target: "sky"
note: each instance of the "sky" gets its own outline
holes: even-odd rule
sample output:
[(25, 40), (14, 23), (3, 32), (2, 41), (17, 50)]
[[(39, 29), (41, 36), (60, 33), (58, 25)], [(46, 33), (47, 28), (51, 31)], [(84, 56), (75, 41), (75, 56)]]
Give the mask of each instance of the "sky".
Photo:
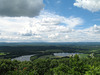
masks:
[(0, 0), (0, 42), (100, 42), (100, 0)]

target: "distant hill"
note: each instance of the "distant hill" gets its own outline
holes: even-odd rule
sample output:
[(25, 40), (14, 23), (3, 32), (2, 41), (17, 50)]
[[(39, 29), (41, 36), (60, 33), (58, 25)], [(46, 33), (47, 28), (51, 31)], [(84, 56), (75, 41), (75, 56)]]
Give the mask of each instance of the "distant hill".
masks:
[(48, 45), (70, 45), (77, 46), (78, 45), (83, 46), (87, 45), (85, 46), (89, 45), (87, 46), (100, 46), (100, 42), (23, 42), (15, 43), (17, 42), (13, 43), (1, 42), (0, 41), (0, 46), (14, 46), (27, 45), (41, 45), (39, 46), (43, 45), (41, 46)]

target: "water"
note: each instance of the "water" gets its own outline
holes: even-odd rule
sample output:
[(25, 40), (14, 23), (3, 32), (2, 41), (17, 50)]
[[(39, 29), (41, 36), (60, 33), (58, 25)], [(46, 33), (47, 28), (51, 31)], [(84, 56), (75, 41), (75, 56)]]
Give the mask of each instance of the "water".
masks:
[(30, 57), (35, 55), (25, 55), (23, 56), (18, 57), (11, 59), (13, 60), (24, 61), (30, 61)]
[(54, 53), (55, 56), (63, 56), (61, 57), (73, 55), (74, 56), (76, 54), (81, 54), (79, 53)]
[[(35, 55), (25, 55), (23, 56), (17, 57), (12, 59), (12, 60), (25, 61), (30, 61), (30, 57)], [(81, 54), (79, 53), (54, 53), (55, 56), (63, 56), (61, 57), (68, 56), (77, 54)]]

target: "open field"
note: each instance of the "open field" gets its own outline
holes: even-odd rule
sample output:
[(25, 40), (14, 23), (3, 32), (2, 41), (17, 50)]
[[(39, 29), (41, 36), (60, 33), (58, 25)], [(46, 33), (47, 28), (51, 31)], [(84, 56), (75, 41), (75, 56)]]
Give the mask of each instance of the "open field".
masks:
[(79, 54), (79, 57), (82, 58), (86, 58), (91, 54)]
[(0, 55), (7, 55), (4, 53), (0, 53)]

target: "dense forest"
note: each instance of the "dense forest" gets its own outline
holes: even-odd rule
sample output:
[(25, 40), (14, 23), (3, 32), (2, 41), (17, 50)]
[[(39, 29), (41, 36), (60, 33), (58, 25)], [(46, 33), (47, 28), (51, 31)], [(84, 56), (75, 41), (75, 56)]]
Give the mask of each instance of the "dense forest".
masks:
[[(74, 44), (72, 43), (67, 44), (63, 43), (65, 44), (27, 44), (29, 45), (25, 44), (26, 45), (20, 44), (21, 45), (17, 44), (17, 45), (15, 44), (11, 45), (13, 44), (1, 45), (0, 48), (0, 75), (100, 75), (100, 44), (98, 43), (79, 43)], [(26, 61), (12, 60), (12, 58), (18, 57), (24, 55), (32, 55), (30, 54), (35, 54), (35, 55), (30, 57), (30, 61)], [(60, 57), (62, 56), (55, 56), (54, 53), (63, 53), (61, 52), (66, 53), (80, 53), (82, 54), (78, 54), (69, 56)]]
[(1, 59), (0, 62), (0, 75), (100, 75), (100, 58), (96, 57), (95, 59), (95, 57), (93, 58), (91, 57), (83, 59), (80, 59), (78, 55), (74, 55), (76, 56), (68, 58), (54, 59), (37, 59), (33, 61), (25, 61), (21, 62), (16, 60), (11, 61), (10, 59)]

